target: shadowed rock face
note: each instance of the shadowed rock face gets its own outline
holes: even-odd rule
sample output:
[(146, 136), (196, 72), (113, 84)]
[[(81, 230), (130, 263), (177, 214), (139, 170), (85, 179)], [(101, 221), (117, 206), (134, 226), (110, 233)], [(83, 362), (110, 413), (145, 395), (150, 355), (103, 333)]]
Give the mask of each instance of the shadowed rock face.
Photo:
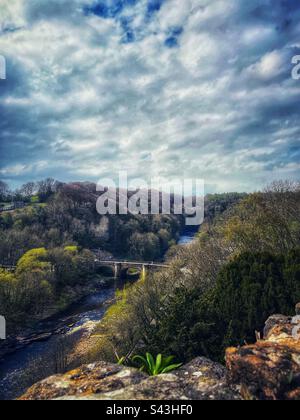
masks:
[(284, 399), (295, 400), (300, 399), (300, 334), (295, 334), (300, 328), (300, 320), (299, 315), (293, 318), (280, 315), (274, 315), (267, 320), (264, 335), (264, 339), (253, 345), (228, 349), (226, 353), (227, 369), (221, 365), (204, 358), (198, 358), (171, 374), (149, 377), (137, 370), (103, 362), (87, 365), (63, 375), (53, 376), (33, 386), (21, 399), (26, 400), (51, 400), (55, 399), (66, 400), (226, 400), (253, 399), (265, 399), (269, 400)]
[(254, 345), (246, 346), (239, 349), (235, 348), (231, 348), (227, 350), (226, 355), (229, 382), (241, 385), (241, 390), (242, 396), (246, 399), (283, 400), (300, 400), (300, 317), (297, 316), (293, 318), (280, 315), (275, 315), (267, 320), (264, 336), (264, 340), (258, 342)]

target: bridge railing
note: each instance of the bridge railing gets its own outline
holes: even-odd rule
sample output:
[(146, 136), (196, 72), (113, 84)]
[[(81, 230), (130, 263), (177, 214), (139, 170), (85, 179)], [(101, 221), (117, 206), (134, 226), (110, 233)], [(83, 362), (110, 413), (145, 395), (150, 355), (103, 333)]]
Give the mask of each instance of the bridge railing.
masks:
[(100, 264), (111, 265), (116, 265), (116, 264), (132, 266), (142, 266), (155, 267), (168, 268), (171, 266), (170, 265), (162, 263), (148, 262), (135, 261), (117, 260), (102, 260), (96, 259), (95, 262)]

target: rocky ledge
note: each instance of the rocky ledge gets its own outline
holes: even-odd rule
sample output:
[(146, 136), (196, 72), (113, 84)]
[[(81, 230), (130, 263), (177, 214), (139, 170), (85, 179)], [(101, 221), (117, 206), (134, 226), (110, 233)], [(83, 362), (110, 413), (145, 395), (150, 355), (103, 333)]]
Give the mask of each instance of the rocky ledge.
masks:
[(226, 353), (226, 368), (205, 358), (198, 358), (171, 374), (149, 377), (134, 369), (111, 364), (103, 362), (87, 365), (63, 375), (54, 376), (38, 383), (28, 390), (21, 400), (170, 400), (233, 400), (246, 399), (255, 400), (259, 399), (276, 400), (280, 399), (295, 400), (300, 400), (300, 321), (299, 306), (297, 306), (297, 316), (293, 318), (280, 315), (276, 315), (268, 319), (265, 330), (263, 340), (259, 340), (256, 344), (238, 348), (229, 348)]
[(293, 318), (277, 315), (270, 317), (267, 322), (264, 333), (264, 340), (260, 340), (256, 344), (243, 347), (238, 349), (234, 348), (227, 349), (226, 356), (228, 373), (227, 377), (230, 384), (239, 384), (241, 387), (241, 394), (244, 399), (265, 400), (300, 400), (300, 306), (297, 304), (297, 315)]

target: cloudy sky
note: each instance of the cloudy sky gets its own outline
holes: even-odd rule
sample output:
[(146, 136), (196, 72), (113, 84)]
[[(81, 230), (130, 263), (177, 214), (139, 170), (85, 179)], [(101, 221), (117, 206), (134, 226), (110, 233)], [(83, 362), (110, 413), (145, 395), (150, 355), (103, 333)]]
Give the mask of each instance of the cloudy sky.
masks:
[(205, 178), (208, 191), (255, 190), (275, 179), (300, 179), (300, 81), (291, 77), (293, 55), (300, 54), (300, 6), (297, 0), (0, 0), (0, 52), (7, 60), (7, 80), (0, 80), (0, 177), (13, 185), (50, 176), (63, 181), (94, 180), (116, 174), (120, 170), (128, 169), (130, 176), (142, 177), (159, 176), (168, 181), (175, 177)]

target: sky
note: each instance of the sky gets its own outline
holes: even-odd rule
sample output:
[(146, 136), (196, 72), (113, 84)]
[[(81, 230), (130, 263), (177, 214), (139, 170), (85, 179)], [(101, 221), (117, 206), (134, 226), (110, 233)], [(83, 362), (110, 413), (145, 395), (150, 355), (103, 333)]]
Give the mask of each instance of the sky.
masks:
[(15, 186), (34, 180), (50, 177), (63, 181), (96, 181), (104, 177), (115, 177), (120, 170), (127, 170), (130, 178), (138, 177), (148, 180), (154, 176), (171, 183), (174, 178), (203, 178), (208, 192), (255, 191), (277, 179), (300, 179), (300, 81), (292, 78), (292, 57), (300, 53), (300, 3), (296, 0), (0, 0), (0, 54), (6, 58), (7, 80), (0, 80), (0, 178)]

